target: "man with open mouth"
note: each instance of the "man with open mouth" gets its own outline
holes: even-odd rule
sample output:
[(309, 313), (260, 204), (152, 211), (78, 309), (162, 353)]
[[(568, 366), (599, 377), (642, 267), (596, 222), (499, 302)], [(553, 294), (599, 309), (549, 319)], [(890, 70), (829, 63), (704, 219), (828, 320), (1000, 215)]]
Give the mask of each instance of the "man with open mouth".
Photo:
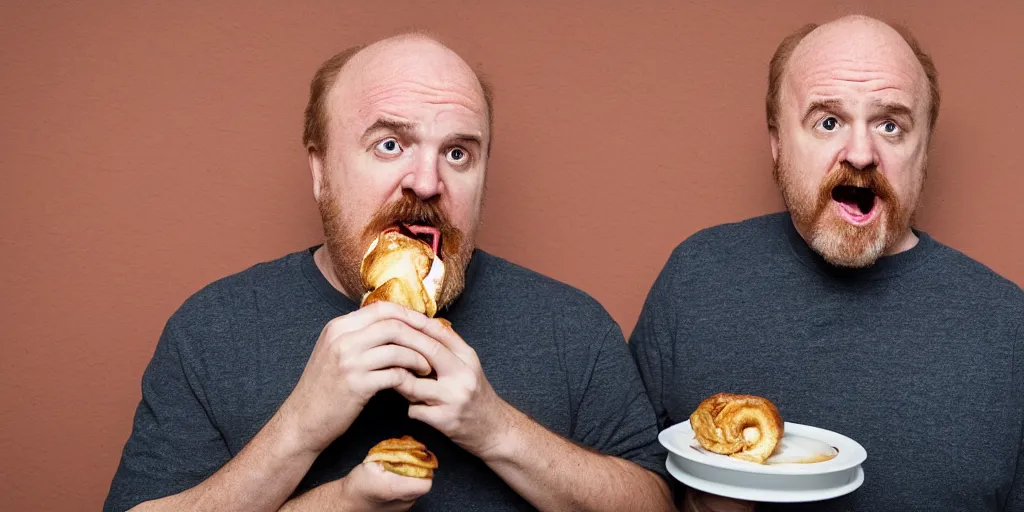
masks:
[[(654, 414), (620, 328), (596, 301), (577, 290), (475, 248), (490, 150), (492, 109), (489, 91), (460, 56), (430, 37), (411, 33), (343, 52), (325, 62), (312, 81), (303, 137), (326, 243), (220, 280), (191, 297), (169, 321), (142, 381), (143, 397), (104, 509), (122, 511), (144, 502), (144, 510), (491, 510), (668, 510), (672, 507)], [(381, 441), (407, 436), (432, 452), (429, 478), (405, 477), (363, 457)]]
[[(871, 511), (1024, 510), (1024, 325), (1024, 294), (1019, 287), (912, 226), (919, 203), (940, 99), (935, 66), (909, 33), (864, 16), (849, 16), (821, 26), (809, 25), (782, 41), (771, 61), (766, 103), (774, 176), (788, 211), (703, 230), (678, 245), (651, 289), (630, 343), (662, 427), (686, 420), (703, 398), (722, 392), (759, 395), (773, 401), (787, 421), (821, 427), (849, 436), (866, 447), (865, 482), (857, 491), (836, 499), (799, 505), (759, 504), (757, 510)], [(694, 490), (679, 491), (685, 510), (732, 511), (754, 510), (755, 503), (732, 501)]]

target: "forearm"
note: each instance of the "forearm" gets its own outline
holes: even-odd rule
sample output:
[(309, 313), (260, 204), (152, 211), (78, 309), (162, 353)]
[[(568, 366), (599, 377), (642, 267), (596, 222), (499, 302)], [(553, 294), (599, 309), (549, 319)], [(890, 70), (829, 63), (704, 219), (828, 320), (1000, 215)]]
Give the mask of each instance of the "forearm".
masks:
[(344, 491), (345, 479), (339, 479), (319, 486), (294, 499), (288, 501), (281, 506), (278, 512), (303, 512), (327, 510), (337, 510), (354, 511), (359, 510), (345, 499)]
[(133, 511), (193, 510), (242, 511), (275, 511), (286, 501), (318, 455), (299, 446), (293, 431), (287, 424), (287, 419), (278, 412), (264, 427), (233, 459), (199, 485), (190, 489), (174, 495), (140, 504)]
[(629, 461), (597, 453), (578, 446), (547, 430), (518, 411), (513, 411), (506, 440), (494, 449), (494, 454), (482, 458), (492, 469), (519, 494), (541, 511), (619, 511), (623, 510), (668, 511), (673, 510), (670, 492), (666, 483), (655, 474)]

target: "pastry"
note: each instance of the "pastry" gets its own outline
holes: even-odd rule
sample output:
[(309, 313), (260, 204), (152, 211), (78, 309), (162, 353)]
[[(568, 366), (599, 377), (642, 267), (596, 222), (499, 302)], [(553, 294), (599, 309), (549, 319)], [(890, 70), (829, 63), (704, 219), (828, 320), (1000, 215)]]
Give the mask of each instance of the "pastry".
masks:
[(432, 479), (434, 470), (438, 467), (437, 458), (422, 444), (410, 436), (404, 436), (400, 438), (387, 439), (372, 447), (363, 462), (375, 462), (381, 464), (385, 470), (404, 476), (417, 478)]
[(700, 445), (710, 451), (742, 460), (763, 464), (772, 454), (784, 434), (783, 421), (776, 408), (769, 400), (756, 396), (719, 393), (704, 400), (690, 416), (690, 424)]
[[(438, 309), (437, 303), (445, 273), (445, 268), (440, 253), (440, 234), (438, 228), (400, 224), (384, 231), (371, 243), (362, 260), (360, 271), (364, 286), (369, 290), (362, 298), (361, 307), (381, 301), (393, 302), (431, 317), (436, 316)], [(450, 327), (447, 321), (441, 321)]]

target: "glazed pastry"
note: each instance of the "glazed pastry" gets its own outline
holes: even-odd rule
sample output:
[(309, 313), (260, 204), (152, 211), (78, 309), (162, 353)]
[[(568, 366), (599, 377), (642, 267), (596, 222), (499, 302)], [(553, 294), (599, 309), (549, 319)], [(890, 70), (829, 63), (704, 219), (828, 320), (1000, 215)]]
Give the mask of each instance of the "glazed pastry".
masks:
[(720, 393), (704, 400), (690, 416), (690, 424), (700, 445), (710, 451), (742, 460), (763, 464), (772, 454), (784, 434), (783, 421), (776, 408), (769, 400), (757, 396)]

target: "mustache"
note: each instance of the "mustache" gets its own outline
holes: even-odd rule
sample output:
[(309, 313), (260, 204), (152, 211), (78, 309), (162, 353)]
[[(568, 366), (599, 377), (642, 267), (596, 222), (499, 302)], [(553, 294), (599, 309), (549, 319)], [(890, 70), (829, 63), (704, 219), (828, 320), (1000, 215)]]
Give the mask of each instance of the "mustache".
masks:
[(380, 207), (367, 224), (363, 234), (367, 238), (374, 238), (386, 229), (400, 224), (425, 225), (436, 227), (441, 235), (441, 254), (451, 255), (460, 248), (463, 238), (463, 234), (454, 224), (440, 203), (440, 198), (433, 198), (426, 200), (421, 199), (414, 193), (408, 190), (403, 190), (401, 198)]
[(875, 197), (891, 205), (897, 201), (897, 195), (891, 183), (874, 165), (859, 169), (846, 162), (841, 162), (838, 168), (826, 175), (819, 189), (819, 205), (827, 205), (832, 200), (832, 193), (835, 188), (841, 186), (848, 186), (869, 189)]

